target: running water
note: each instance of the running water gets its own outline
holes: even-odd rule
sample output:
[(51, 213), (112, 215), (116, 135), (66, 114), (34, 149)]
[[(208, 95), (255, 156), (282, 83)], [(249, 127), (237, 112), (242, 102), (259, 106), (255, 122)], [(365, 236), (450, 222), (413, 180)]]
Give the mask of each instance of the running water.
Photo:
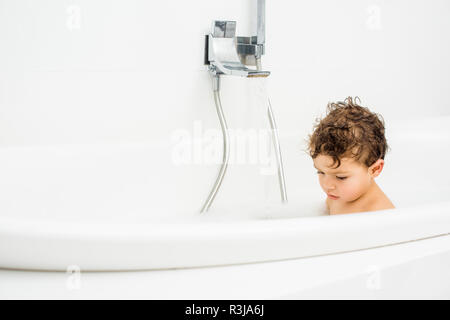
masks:
[(266, 205), (268, 205), (272, 202), (276, 202), (279, 198), (277, 192), (278, 188), (277, 173), (277, 165), (272, 137), (272, 132), (268, 115), (269, 102), (268, 85), (268, 78), (257, 78), (253, 83), (254, 94), (256, 102), (258, 118), (261, 122), (262, 133), (262, 141), (260, 141), (261, 150), (261, 160), (259, 164), (259, 173), (263, 181), (263, 200)]

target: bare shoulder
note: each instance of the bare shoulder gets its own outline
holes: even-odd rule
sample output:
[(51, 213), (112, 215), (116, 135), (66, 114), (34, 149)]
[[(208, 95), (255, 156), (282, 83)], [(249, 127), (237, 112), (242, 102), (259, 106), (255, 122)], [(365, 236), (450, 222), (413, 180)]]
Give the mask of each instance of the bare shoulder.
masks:
[(371, 211), (380, 210), (395, 209), (395, 207), (394, 205), (389, 198), (385, 195), (384, 196), (379, 198), (371, 207)]

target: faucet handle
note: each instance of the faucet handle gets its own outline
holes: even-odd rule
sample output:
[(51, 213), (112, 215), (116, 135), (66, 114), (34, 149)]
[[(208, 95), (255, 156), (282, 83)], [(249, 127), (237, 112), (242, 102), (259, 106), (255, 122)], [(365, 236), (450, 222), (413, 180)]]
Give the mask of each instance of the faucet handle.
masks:
[(212, 33), (213, 37), (218, 38), (233, 38), (235, 37), (236, 29), (236, 21), (219, 21), (217, 20), (213, 22), (213, 28)]

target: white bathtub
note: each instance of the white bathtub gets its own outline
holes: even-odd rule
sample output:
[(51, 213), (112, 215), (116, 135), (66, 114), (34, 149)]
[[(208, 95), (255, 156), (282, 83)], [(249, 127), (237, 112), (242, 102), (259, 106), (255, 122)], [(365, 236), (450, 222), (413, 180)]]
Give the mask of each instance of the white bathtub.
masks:
[[(450, 171), (445, 168), (450, 152), (450, 117), (399, 121), (391, 124), (387, 140), (391, 147), (379, 184), (398, 209), (334, 216), (325, 215), (323, 211), (324, 198), (314, 174), (290, 185), (290, 205), (262, 205), (249, 208), (232, 206), (232, 200), (218, 197), (217, 209), (202, 216), (195, 210), (183, 210), (183, 203), (201, 205), (205, 197), (192, 198), (193, 193), (185, 192), (191, 183), (206, 196), (218, 167), (210, 167), (207, 174), (202, 167), (174, 167), (170, 164), (167, 143), (155, 144), (25, 147), (5, 147), (0, 150), (0, 195), (0, 269), (0, 298), (71, 295), (63, 286), (56, 290), (47, 287), (40, 292), (14, 289), (19, 284), (23, 288), (39, 281), (62, 284), (67, 270), (75, 267), (86, 273), (85, 280), (94, 283), (104, 277), (121, 284), (108, 289), (109, 297), (170, 298), (284, 298), (364, 295), (366, 279), (356, 282), (368, 270), (391, 275), (383, 290), (378, 290), (376, 297), (421, 296), (450, 297), (450, 270), (441, 268), (450, 265)], [(162, 283), (151, 289), (137, 289), (131, 293), (123, 288), (147, 281), (152, 283), (162, 272), (172, 284), (182, 276), (202, 284), (196, 289), (173, 292), (161, 291)], [(288, 179), (297, 166), (310, 169), (307, 157), (300, 154), (296, 142), (286, 139), (284, 145)], [(264, 277), (288, 277), (295, 282), (283, 287), (268, 281), (267, 291), (254, 291), (258, 279), (248, 275), (261, 273), (261, 268), (268, 268)], [(100, 297), (97, 284), (77, 292), (77, 297)], [(201, 279), (212, 273), (223, 280), (221, 291)], [(241, 291), (236, 294), (236, 283), (224, 279), (242, 278)], [(404, 282), (405, 271), (412, 272), (414, 281)], [(393, 266), (400, 268), (394, 272), (382, 271)], [(203, 267), (198, 269), (170, 270), (168, 269)], [(220, 207), (220, 200), (231, 205)], [(311, 201), (311, 195), (321, 195)], [(423, 291), (431, 286), (433, 292)]]

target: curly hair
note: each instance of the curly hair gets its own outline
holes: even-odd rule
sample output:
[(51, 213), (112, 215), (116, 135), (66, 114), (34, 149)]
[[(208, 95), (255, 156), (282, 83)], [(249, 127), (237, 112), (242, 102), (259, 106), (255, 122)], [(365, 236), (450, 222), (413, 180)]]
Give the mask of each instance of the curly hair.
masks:
[(324, 155), (332, 157), (333, 161), (333, 165), (337, 163), (336, 169), (341, 165), (341, 159), (346, 158), (354, 158), (356, 161), (369, 167), (379, 159), (384, 159), (385, 155), (389, 148), (385, 136), (385, 125), (383, 117), (356, 103), (356, 99), (361, 103), (359, 96), (353, 101), (352, 97), (348, 97), (342, 102), (328, 103), (327, 108), (327, 115), (322, 119), (316, 118), (312, 135), (308, 135), (308, 153), (314, 159), (319, 155)]

